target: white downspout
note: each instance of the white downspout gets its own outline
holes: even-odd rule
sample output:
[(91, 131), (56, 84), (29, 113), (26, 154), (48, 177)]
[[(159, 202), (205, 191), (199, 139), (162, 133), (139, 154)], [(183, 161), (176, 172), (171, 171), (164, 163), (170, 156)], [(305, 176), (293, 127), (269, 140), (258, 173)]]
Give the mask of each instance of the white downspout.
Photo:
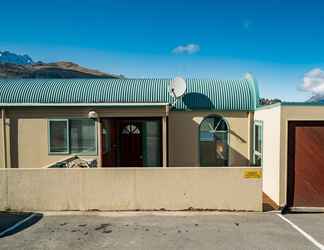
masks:
[(168, 167), (167, 159), (168, 147), (167, 142), (168, 144), (167, 138), (168, 134), (167, 127), (167, 117), (169, 113), (169, 106), (168, 104), (165, 108), (165, 115), (163, 115), (162, 120), (162, 167), (164, 168)]
[(3, 145), (3, 157), (4, 155), (3, 160), (4, 168), (7, 168), (7, 151), (6, 134), (6, 123), (5, 110), (3, 107), (1, 111), (2, 121), (2, 129), (3, 141), (2, 139)]
[(100, 118), (98, 117), (97, 121), (96, 119), (97, 127), (97, 148), (98, 146), (97, 150), (98, 156), (97, 155), (98, 163), (98, 167), (102, 167), (102, 161), (103, 163), (102, 154), (102, 124)]
[(165, 168), (167, 167), (167, 118), (168, 117), (164, 116), (162, 118), (162, 167)]

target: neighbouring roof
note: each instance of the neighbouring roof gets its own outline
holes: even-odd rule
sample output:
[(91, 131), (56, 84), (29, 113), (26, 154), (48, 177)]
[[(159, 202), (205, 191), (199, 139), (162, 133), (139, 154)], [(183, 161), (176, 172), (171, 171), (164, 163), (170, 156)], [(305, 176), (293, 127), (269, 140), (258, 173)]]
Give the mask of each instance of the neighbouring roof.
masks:
[[(90, 106), (101, 105), (113, 106), (113, 104), (136, 105), (150, 104), (155, 105), (160, 104), (173, 103), (173, 99), (168, 92), (168, 85), (172, 79), (0, 79), (0, 106), (50, 106), (54, 105), (67, 106), (92, 105)], [(239, 80), (190, 79), (187, 79), (187, 89), (186, 94), (179, 99), (174, 105), (175, 109), (182, 110), (189, 110), (202, 109), (225, 111), (254, 111), (258, 105), (259, 98), (257, 85), (251, 76), (245, 79)]]
[(288, 107), (286, 106), (295, 107), (324, 107), (324, 103), (318, 102), (279, 102), (274, 104), (264, 105), (258, 106), (256, 110), (272, 109), (273, 108), (281, 106)]

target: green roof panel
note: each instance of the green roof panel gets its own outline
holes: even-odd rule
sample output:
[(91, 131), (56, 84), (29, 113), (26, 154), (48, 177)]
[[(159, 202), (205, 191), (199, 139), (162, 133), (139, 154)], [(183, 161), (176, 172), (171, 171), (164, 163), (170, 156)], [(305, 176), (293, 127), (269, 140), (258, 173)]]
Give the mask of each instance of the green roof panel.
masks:
[[(136, 104), (173, 103), (173, 99), (168, 92), (168, 85), (172, 79), (0, 79), (0, 106), (8, 106), (19, 105), (23, 106), (34, 105), (44, 105), (63, 104), (61, 105), (96, 104), (129, 103)], [(194, 79), (187, 79), (187, 93), (176, 101), (174, 107), (178, 110), (198, 110), (243, 111), (251, 111), (256, 109), (258, 102), (258, 87), (252, 79), (232, 80)]]

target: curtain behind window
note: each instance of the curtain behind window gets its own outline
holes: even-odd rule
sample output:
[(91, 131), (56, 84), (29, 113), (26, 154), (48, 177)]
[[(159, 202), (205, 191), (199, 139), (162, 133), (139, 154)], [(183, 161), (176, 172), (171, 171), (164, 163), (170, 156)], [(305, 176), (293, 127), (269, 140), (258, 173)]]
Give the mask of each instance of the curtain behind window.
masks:
[(161, 134), (160, 121), (145, 121), (144, 124), (144, 133), (145, 131), (144, 140), (144, 166), (147, 167), (161, 167)]
[(200, 166), (228, 166), (228, 151), (229, 147), (228, 142), (228, 128), (226, 123), (222, 117), (214, 116), (212, 117), (208, 117), (203, 120), (200, 126), (199, 136), (200, 158)]
[(53, 120), (49, 122), (49, 127), (50, 135), (49, 133), (50, 139), (49, 137), (50, 142), (49, 151), (52, 153), (67, 153), (68, 151), (68, 124), (67, 120)]
[(70, 120), (70, 149), (71, 153), (76, 154), (92, 154), (96, 153), (96, 134), (95, 121), (90, 119), (77, 119), (73, 120)]

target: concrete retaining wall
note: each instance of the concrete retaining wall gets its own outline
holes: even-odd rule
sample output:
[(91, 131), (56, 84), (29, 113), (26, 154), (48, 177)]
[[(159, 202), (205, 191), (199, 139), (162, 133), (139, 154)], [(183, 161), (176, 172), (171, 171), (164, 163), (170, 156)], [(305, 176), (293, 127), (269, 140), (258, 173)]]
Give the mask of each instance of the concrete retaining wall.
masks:
[(261, 171), (260, 168), (241, 167), (208, 168), (182, 167), (180, 168), (133, 168), (111, 169), (0, 169), (0, 210), (8, 209), (29, 211), (64, 210), (149, 210), (164, 209), (169, 210), (204, 209), (249, 210), (262, 211), (262, 179), (253, 177), (252, 171)]

